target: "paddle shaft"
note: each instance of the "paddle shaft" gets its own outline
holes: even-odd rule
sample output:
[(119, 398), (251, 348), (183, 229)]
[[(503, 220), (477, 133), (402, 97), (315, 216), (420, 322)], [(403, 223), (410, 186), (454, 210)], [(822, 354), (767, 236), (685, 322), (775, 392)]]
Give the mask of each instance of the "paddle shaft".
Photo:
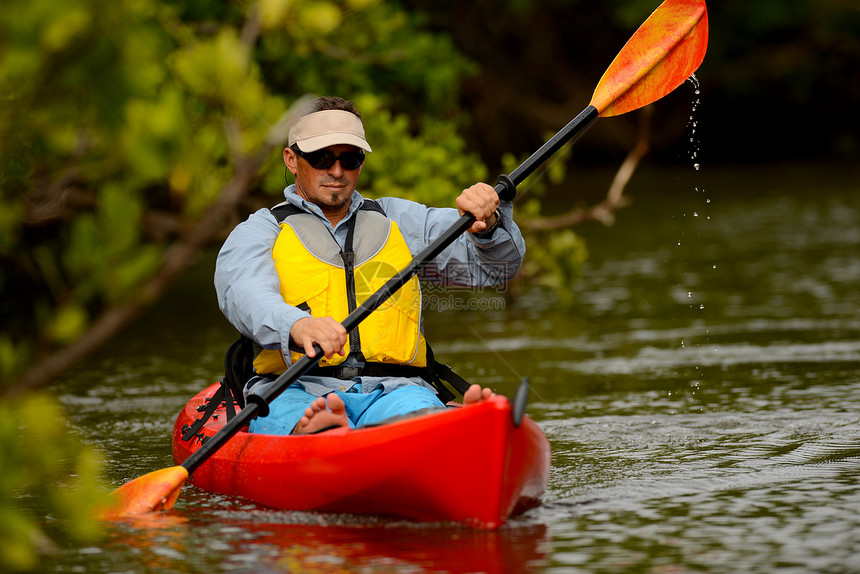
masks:
[[(323, 356), (322, 349), (315, 344), (315, 357), (303, 356), (286, 371), (269, 384), (261, 392), (248, 395), (248, 405), (238, 413), (215, 434), (181, 464), (190, 474), (202, 464), (254, 418), (268, 415), (268, 405), (287, 388), (318, 363)], [(347, 332), (351, 332), (366, 318), (471, 226), (475, 220), (474, 214), (465, 213), (455, 223), (421, 252), (402, 270), (391, 278), (362, 304), (351, 313), (342, 323)], [(494, 189), (505, 200), (513, 199), (516, 187), (547, 159), (575, 137), (581, 134), (598, 117), (599, 111), (593, 106), (589, 105), (510, 174), (499, 177), (499, 182)]]

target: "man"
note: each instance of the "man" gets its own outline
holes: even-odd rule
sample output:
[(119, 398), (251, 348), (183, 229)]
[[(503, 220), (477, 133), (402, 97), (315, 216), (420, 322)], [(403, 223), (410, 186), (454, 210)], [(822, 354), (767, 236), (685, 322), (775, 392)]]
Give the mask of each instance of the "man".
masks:
[[(366, 153), (373, 151), (366, 140), (361, 116), (352, 102), (327, 96), (313, 101), (310, 111), (293, 123), (282, 159), (296, 181), (284, 190), (286, 201), (274, 208), (257, 211), (233, 230), (221, 249), (216, 263), (215, 284), (220, 308), (233, 325), (259, 347), (254, 362), (255, 375), (245, 388), (251, 393), (273, 380), (304, 352), (313, 358), (315, 343), (325, 355), (318, 365), (271, 402), (269, 415), (252, 420), (250, 431), (274, 434), (305, 434), (333, 426), (360, 426), (423, 409), (444, 407), (422, 375), (428, 365), (427, 347), (423, 337), (420, 286), (415, 276), (349, 335), (339, 322), (467, 211), (477, 218), (469, 230), (421, 271), (423, 277), (444, 285), (491, 286), (510, 279), (520, 266), (525, 250), (523, 238), (513, 221), (511, 203), (501, 205), (493, 188), (480, 182), (463, 191), (456, 201), (457, 209), (431, 208), (399, 198), (365, 199), (355, 190)], [(491, 391), (473, 384), (464, 395), (464, 403), (476, 402), (491, 395)]]

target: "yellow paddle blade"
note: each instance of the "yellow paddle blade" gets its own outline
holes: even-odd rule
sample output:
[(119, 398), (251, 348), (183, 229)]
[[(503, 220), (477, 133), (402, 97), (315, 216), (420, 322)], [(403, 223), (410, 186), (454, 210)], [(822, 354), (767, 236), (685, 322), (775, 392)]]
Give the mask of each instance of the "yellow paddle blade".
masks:
[(149, 473), (123, 484), (112, 493), (110, 503), (106, 506), (97, 509), (95, 513), (97, 518), (104, 519), (114, 519), (172, 508), (189, 473), (183, 466), (174, 466)]
[(651, 15), (630, 39), (613, 61), (597, 85), (591, 103), (599, 112), (600, 117), (616, 116), (643, 107), (670, 93), (692, 75), (704, 59), (708, 41), (708, 21), (705, 0), (666, 0)]

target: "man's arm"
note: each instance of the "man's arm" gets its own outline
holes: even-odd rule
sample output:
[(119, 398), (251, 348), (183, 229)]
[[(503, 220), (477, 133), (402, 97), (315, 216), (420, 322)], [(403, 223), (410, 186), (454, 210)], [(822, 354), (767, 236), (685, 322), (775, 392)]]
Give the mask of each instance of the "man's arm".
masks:
[(294, 323), (303, 318), (310, 318), (309, 314), (285, 303), (280, 293), (280, 281), (275, 270), (272, 253), (280, 228), (276, 220), (268, 209), (260, 209), (233, 230), (219, 252), (216, 262), (215, 275), (215, 286), (219, 307), (227, 318), (239, 331), (267, 349), (281, 349), (286, 362), (291, 363), (288, 348), (290, 333)]
[[(480, 233), (465, 233), (459, 237), (434, 260), (428, 263), (421, 272), (421, 277), (437, 284), (467, 286), (490, 286), (502, 284), (514, 277), (522, 262), (525, 252), (525, 243), (520, 231), (513, 219), (513, 208), (511, 202), (503, 202), (498, 206), (501, 218), (498, 226), (490, 237), (482, 238)], [(397, 198), (382, 198), (377, 200), (390, 218), (396, 221), (413, 255), (416, 255), (440, 235), (449, 229), (460, 217), (458, 210), (453, 208), (429, 208), (423, 205)]]

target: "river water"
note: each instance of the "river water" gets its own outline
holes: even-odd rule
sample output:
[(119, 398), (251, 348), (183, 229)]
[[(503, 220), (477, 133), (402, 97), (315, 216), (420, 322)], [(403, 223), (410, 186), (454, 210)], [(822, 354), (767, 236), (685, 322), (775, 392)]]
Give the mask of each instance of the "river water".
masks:
[[(524, 375), (533, 383), (528, 414), (540, 424), (553, 446), (552, 473), (544, 503), (495, 532), (475, 531), (448, 524), (417, 524), (373, 518), (273, 511), (185, 486), (174, 511), (111, 525), (101, 545), (63, 548), (43, 565), (46, 571), (76, 572), (860, 572), (860, 265), (860, 170), (783, 167), (764, 169), (642, 171), (630, 185), (635, 203), (619, 213), (614, 228), (591, 225), (579, 229), (591, 252), (584, 277), (572, 286), (575, 302), (563, 305), (549, 292), (525, 288), (522, 293), (451, 294), (457, 311), (428, 313), (428, 332), (437, 355), (467, 377), (510, 397)], [(77, 432), (104, 449), (112, 486), (170, 464), (170, 432), (178, 410), (196, 391), (221, 376), (223, 351), (234, 335), (217, 311), (210, 285), (211, 257), (206, 257), (170, 298), (107, 348), (74, 370), (57, 388)], [(453, 478), (451, 488), (481, 488)]]

